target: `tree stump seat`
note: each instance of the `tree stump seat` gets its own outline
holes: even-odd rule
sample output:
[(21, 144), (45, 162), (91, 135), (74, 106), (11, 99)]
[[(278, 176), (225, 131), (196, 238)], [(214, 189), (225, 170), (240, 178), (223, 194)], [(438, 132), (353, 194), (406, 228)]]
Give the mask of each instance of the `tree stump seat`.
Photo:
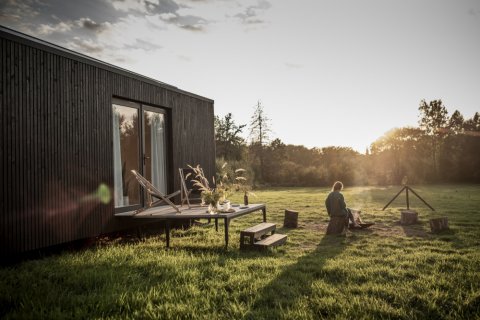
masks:
[(448, 218), (446, 217), (439, 217), (441, 218), (437, 218), (431, 219), (429, 220), (431, 231), (434, 233), (436, 233), (444, 230), (448, 230), (449, 229), (448, 222)]
[(345, 232), (348, 227), (348, 217), (334, 216), (333, 215), (330, 219), (329, 224), (328, 223), (326, 234), (329, 235), (341, 234)]
[(403, 225), (410, 225), (418, 223), (418, 214), (416, 211), (412, 210), (402, 210), (401, 213), (401, 218), (400, 223)]
[(284, 227), (287, 228), (297, 228), (298, 226), (298, 215), (299, 213), (300, 212), (287, 209), (285, 209), (284, 223)]

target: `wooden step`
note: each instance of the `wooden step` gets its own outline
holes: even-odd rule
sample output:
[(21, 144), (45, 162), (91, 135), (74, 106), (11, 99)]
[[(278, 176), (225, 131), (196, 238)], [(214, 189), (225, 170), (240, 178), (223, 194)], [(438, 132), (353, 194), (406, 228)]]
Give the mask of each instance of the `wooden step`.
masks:
[(275, 234), (276, 224), (272, 223), (267, 223), (265, 222), (246, 229), (240, 232), (240, 248), (243, 249), (248, 248), (252, 248), (256, 240), (260, 240), (261, 238), (266, 236), (266, 234), (270, 232), (273, 234)]
[(264, 248), (271, 247), (281, 245), (285, 243), (287, 239), (287, 235), (279, 234), (274, 234), (261, 240), (257, 242), (256, 241), (254, 245), (255, 247)]
[(277, 224), (264, 222), (249, 228), (242, 231), (241, 232), (241, 236), (253, 236), (253, 238), (258, 239), (262, 236), (276, 229), (276, 225)]

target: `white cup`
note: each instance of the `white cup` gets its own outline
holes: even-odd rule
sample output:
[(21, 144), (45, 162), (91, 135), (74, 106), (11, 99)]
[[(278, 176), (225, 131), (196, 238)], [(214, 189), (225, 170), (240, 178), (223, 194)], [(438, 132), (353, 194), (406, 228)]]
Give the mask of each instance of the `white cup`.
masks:
[(228, 211), (229, 209), (230, 211), (231, 206), (230, 201), (228, 201), (224, 203), (224, 210)]

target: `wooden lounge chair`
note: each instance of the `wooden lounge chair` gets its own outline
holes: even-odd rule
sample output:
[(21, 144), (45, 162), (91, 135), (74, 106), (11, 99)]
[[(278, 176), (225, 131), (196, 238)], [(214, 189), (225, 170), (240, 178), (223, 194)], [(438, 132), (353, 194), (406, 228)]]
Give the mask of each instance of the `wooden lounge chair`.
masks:
[[(164, 202), (174, 208), (176, 212), (180, 213), (180, 211), (176, 205), (171, 201), (169, 199), (179, 194), (180, 190), (170, 194), (166, 195), (161, 192), (151, 183), (145, 178), (134, 170), (130, 170), (134, 175), (141, 186), (145, 189), (146, 193), (147, 201), (147, 206), (136, 211), (138, 213), (147, 209), (155, 206), (163, 202)], [(152, 197), (155, 197), (160, 200), (153, 201)]]
[(181, 203), (182, 207), (186, 201), (188, 207), (191, 208), (191, 201), (201, 202), (201, 193), (199, 189), (193, 183), (192, 179), (196, 179), (194, 170), (191, 168), (179, 168), (179, 171), (181, 183)]

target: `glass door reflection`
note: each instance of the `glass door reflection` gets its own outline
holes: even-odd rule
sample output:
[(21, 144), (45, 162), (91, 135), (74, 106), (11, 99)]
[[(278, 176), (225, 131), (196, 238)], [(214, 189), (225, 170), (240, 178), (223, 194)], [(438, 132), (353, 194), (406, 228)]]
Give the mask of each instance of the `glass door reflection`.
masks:
[(140, 150), (139, 145), (140, 138), (139, 131), (139, 109), (128, 107), (113, 103), (113, 124), (114, 178), (114, 203), (115, 207), (126, 207), (140, 204), (140, 188), (135, 178), (131, 172), (131, 170), (139, 171), (140, 166), (139, 155)]
[(143, 113), (144, 149), (144, 168), (145, 178), (150, 181), (158, 190), (164, 194), (167, 194), (167, 178), (166, 133), (165, 115), (160, 112), (156, 112), (148, 110), (144, 110)]

